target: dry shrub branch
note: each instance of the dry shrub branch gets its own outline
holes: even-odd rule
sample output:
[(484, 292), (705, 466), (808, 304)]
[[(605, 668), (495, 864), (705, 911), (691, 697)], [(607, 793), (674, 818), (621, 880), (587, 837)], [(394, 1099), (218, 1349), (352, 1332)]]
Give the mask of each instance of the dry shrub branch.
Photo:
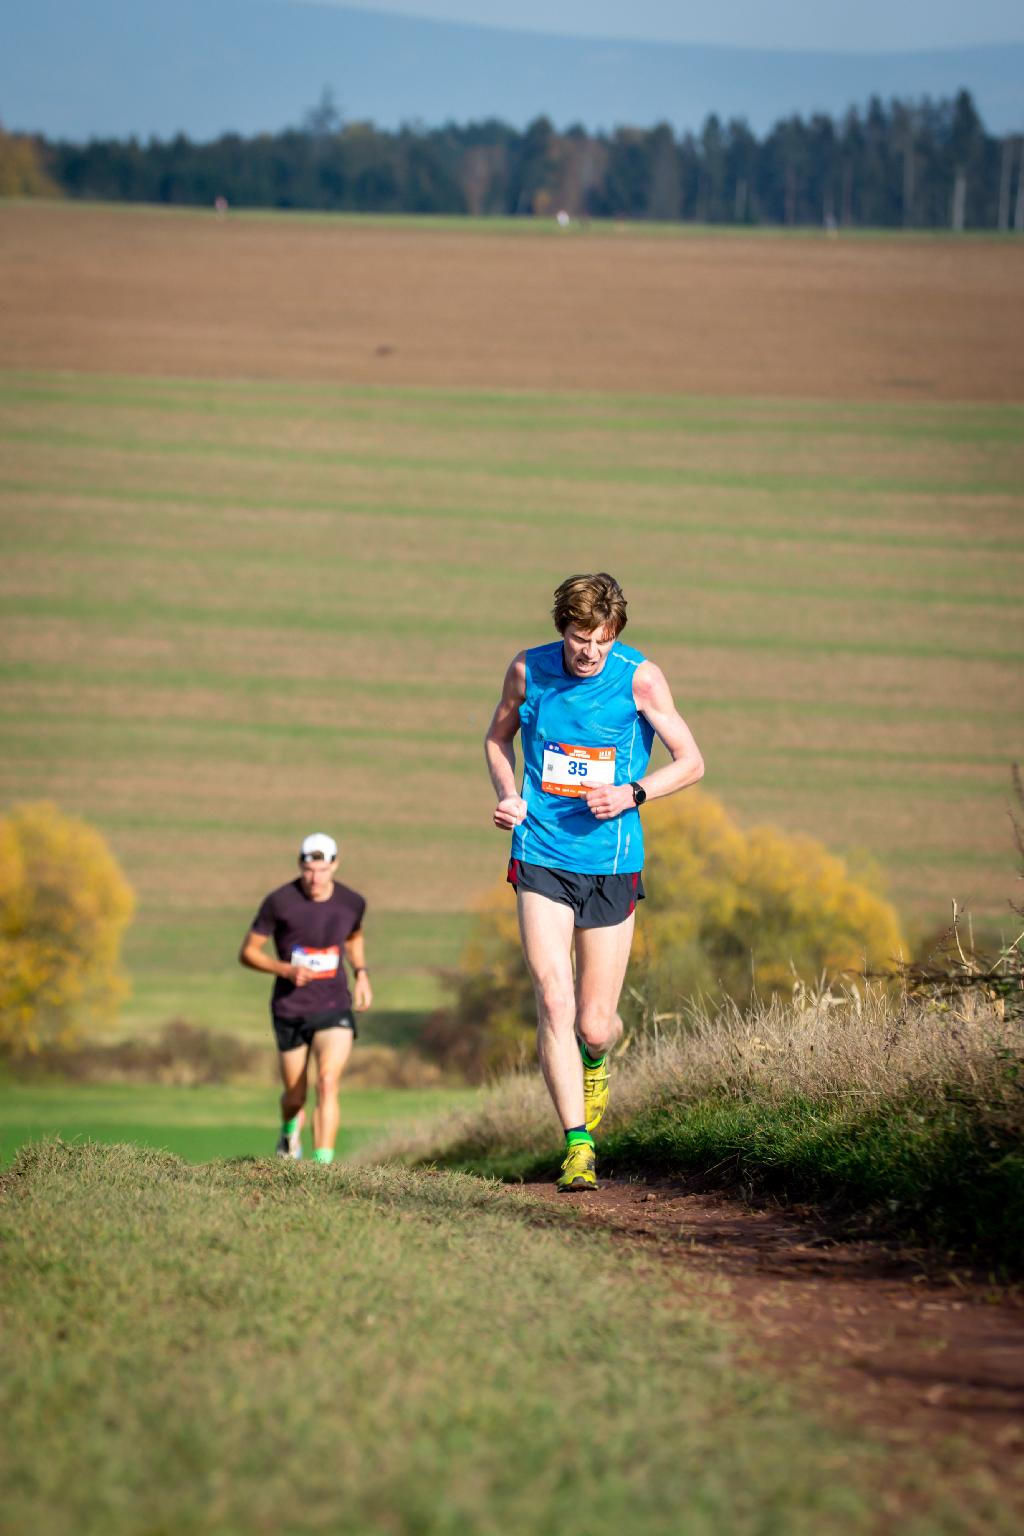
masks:
[[(1024, 929), (1020, 928), (1024, 913), (1024, 904), (1011, 899), (1008, 906), (1015, 918), (1013, 938), (994, 952), (976, 946), (970, 917), (962, 913), (954, 899), (951, 922), (925, 957), (919, 962), (899, 964), (893, 971), (875, 973), (876, 979), (897, 980), (905, 992), (947, 1002), (973, 993), (990, 1001), (998, 1012), (1024, 1017)], [(1018, 764), (1011, 766), (1013, 801), (1007, 809), (1019, 862), (1018, 882), (1024, 882), (1024, 784)]]

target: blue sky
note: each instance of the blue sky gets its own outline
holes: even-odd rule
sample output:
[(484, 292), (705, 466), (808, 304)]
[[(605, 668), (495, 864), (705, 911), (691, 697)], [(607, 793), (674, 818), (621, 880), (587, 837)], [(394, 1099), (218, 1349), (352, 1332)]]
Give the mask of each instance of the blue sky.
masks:
[[(633, 0), (626, 6), (619, 0), (557, 0), (519, 0), (513, 5), (500, 0), (355, 0), (361, 10), (573, 36), (628, 38), (760, 48), (796, 48), (862, 51), (968, 47), (1024, 40), (1024, 4), (1019, 0), (871, 0)], [(341, 4), (343, 0), (315, 0), (321, 4)]]
[(327, 87), (346, 118), (393, 128), (403, 123), (441, 124), (497, 117), (518, 128), (544, 113), (560, 128), (578, 122), (595, 131), (668, 122), (679, 132), (698, 131), (709, 113), (744, 118), (758, 134), (791, 113), (840, 115), (871, 97), (950, 100), (961, 87), (971, 90), (990, 132), (1024, 130), (1024, 13), (999, 0), (974, 0), (972, 7), (933, 0), (727, 0), (631, 0), (628, 5), (601, 0), (519, 0), (515, 7), (490, 0), (366, 0), (356, 9), (325, 0), (88, 0), (27, 0), (8, 6), (0, 55), (0, 124), (72, 139), (176, 134), (207, 140), (229, 130), (249, 135), (299, 124)]

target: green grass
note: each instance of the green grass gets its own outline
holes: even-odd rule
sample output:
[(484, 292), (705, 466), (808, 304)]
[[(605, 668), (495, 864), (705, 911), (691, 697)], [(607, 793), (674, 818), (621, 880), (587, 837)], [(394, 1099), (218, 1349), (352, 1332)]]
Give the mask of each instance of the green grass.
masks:
[(163, 1153), (52, 1144), (26, 1152), (0, 1186), (4, 1312), (0, 1405), (5, 1422), (3, 1531), (45, 1530), (53, 1536), (125, 1536), (144, 1531), (190, 1536), (386, 1532), (406, 1536), (555, 1536), (569, 1530), (649, 1536), (849, 1536), (882, 1528), (879, 1510), (913, 1536), (1012, 1528), (1009, 1518), (965, 1465), (902, 1450), (897, 1456), (802, 1409), (705, 1315), (694, 1293), (577, 1224), (571, 1211), (516, 1200), (495, 1186), (453, 1175), (314, 1168), (259, 1161), (191, 1167)]
[[(18, 1082), (0, 1078), (0, 1165), (9, 1163), (23, 1146), (58, 1136), (67, 1142), (125, 1143), (168, 1151), (194, 1163), (215, 1159), (262, 1156), (272, 1147), (280, 1121), (268, 1050), (268, 1078), (266, 1087), (59, 1084)], [(341, 1100), (341, 1128), (336, 1149), (342, 1158), (392, 1129), (472, 1101), (471, 1091), (447, 1089), (380, 1089), (343, 1085)], [(312, 1152), (309, 1129), (305, 1136), (307, 1156)]]
[[(817, 225), (792, 227), (770, 224), (756, 226), (649, 220), (627, 222), (617, 219), (586, 219), (561, 228), (553, 218), (502, 215), (482, 216), (456, 214), (358, 213), (308, 210), (232, 207), (229, 216), (231, 223), (286, 222), (290, 225), (404, 228), (417, 232), (474, 234), (482, 237), (513, 234), (526, 239), (646, 239), (668, 240), (712, 239), (806, 241), (830, 243), (836, 238)], [(841, 230), (842, 241), (957, 243), (1014, 239), (1012, 234), (999, 235), (990, 230), (905, 229), (861, 226)], [(138, 218), (140, 212), (178, 222), (194, 219), (209, 222), (216, 216), (209, 207), (75, 199), (76, 207)], [(45, 209), (48, 201), (40, 199), (5, 198), (9, 206), (31, 206), (34, 210)], [(62, 199), (50, 199), (49, 206), (57, 210), (66, 205)]]
[[(238, 965), (237, 952), (255, 912), (255, 904), (193, 915), (143, 910), (128, 934), (124, 961), (134, 980), (133, 993), (123, 1009), (117, 1034), (147, 1032), (168, 1018), (181, 1017), (210, 1029), (226, 1029), (243, 1037), (271, 1040), (269, 1005), (272, 982)], [(369, 962), (373, 972), (374, 1008), (360, 1021), (360, 1040), (368, 1044), (408, 1045), (438, 998), (437, 969), (455, 965), (469, 923), (462, 914), (371, 911), (367, 925)], [(184, 818), (167, 826), (165, 835), (194, 830)]]
[[(656, 1107), (601, 1139), (601, 1169), (611, 1175), (708, 1176), (712, 1184), (772, 1194), (789, 1202), (813, 1202), (850, 1227), (892, 1234), (930, 1248), (951, 1250), (1018, 1275), (1024, 1250), (1024, 1160), (1016, 1130), (997, 1131), (980, 1123), (962, 1093), (954, 1091), (946, 1103), (916, 1100), (887, 1102), (875, 1111), (794, 1097), (779, 1103), (710, 1100)], [(537, 1179), (556, 1175), (561, 1153), (468, 1154), (457, 1146), (442, 1160), (446, 1166), (504, 1179)]]
[(20, 372), (0, 377), (0, 523), (5, 541), (1, 801), (49, 795), (108, 834), (141, 898), (127, 954), (135, 986), (124, 1027), (146, 1031), (174, 1015), (242, 1032), (264, 1028), (264, 991), (234, 965), (241, 930), (265, 890), (289, 877), (299, 836), (317, 824), (341, 835), (344, 878), (370, 897), (368, 933), (382, 1029), (407, 1040), (439, 997), (437, 973), (457, 958), (470, 903), (504, 875), (505, 840), (493, 833), (480, 742), (506, 662), (519, 645), (547, 640), (549, 592), (570, 569), (612, 568), (631, 597), (629, 640), (662, 662), (708, 761), (707, 783), (742, 821), (769, 819), (880, 863), (899, 907), (922, 930), (942, 925), (953, 897), (992, 923), (1012, 890), (1013, 856), (1002, 808), (1010, 762), (1024, 757), (1020, 714), (1009, 705), (1022, 686), (1020, 521), (1024, 411), (1017, 406), (720, 399), (572, 392), (364, 387)]
[[(10, 428), (6, 434), (10, 445), (51, 452), (113, 452), (129, 461), (159, 456), (172, 464), (183, 458), (201, 465), (207, 460), (244, 469), (256, 466), (313, 473), (322, 468), (337, 471), (379, 468), (380, 456), (375, 452), (258, 447), (213, 436), (186, 441), (151, 435), (135, 438), (104, 430), (83, 433), (51, 428)], [(531, 459), (493, 457), (484, 462), (474, 456), (441, 456), (428, 450), (419, 454), (390, 452), (386, 466), (395, 479), (409, 473), (449, 483), (485, 475), (499, 490), (535, 481), (659, 488), (676, 486), (681, 475), (678, 464), (653, 465), (639, 460), (623, 463), (615, 453), (616, 423), (612, 420), (603, 436), (605, 457), (559, 454), (546, 459), (537, 455)], [(981, 473), (969, 463), (951, 483), (943, 483), (934, 473), (890, 474), (847, 473), (843, 489), (847, 494), (877, 498), (915, 494), (934, 495), (940, 502), (958, 494), (1014, 497), (1018, 488), (1011, 478)], [(690, 488), (760, 492), (781, 496), (834, 493), (835, 485), (826, 469), (778, 469), (769, 461), (747, 471), (688, 466), (685, 479)], [(300, 559), (282, 552), (282, 566), (300, 566)], [(517, 432), (530, 433), (529, 420), (513, 425)], [(532, 510), (532, 521), (542, 520), (543, 508)]]

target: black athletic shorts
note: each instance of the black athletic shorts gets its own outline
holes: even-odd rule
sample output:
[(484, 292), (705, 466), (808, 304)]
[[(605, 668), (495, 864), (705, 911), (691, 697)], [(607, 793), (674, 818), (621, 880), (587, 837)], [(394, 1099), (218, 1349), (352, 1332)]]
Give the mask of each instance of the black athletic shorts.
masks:
[(322, 1030), (338, 1027), (351, 1029), (354, 1038), (359, 1037), (354, 1015), (351, 1009), (333, 1010), (315, 1013), (296, 1019), (284, 1019), (273, 1015), (273, 1025), (278, 1050), (283, 1052), (310, 1045), (314, 1034)]
[(618, 925), (626, 920), (634, 910), (637, 902), (646, 898), (640, 872), (625, 874), (584, 874), (532, 864), (513, 858), (509, 863), (507, 881), (518, 891), (531, 891), (573, 908), (575, 915), (574, 927), (586, 929)]

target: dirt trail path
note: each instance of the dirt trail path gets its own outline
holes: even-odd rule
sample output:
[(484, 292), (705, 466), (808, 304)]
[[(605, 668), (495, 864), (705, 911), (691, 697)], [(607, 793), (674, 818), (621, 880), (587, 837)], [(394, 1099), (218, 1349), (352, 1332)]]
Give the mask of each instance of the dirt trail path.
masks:
[(956, 1437), (969, 1444), (972, 1458), (989, 1467), (1024, 1514), (1024, 1297), (962, 1272), (928, 1272), (911, 1257), (874, 1242), (833, 1241), (808, 1217), (774, 1208), (755, 1209), (717, 1195), (688, 1193), (680, 1183), (640, 1184), (606, 1179), (598, 1193), (560, 1198), (550, 1184), (530, 1186), (530, 1194), (573, 1206), (589, 1221), (671, 1267), (692, 1294), (695, 1280), (721, 1278), (728, 1286), (701, 1291), (713, 1313), (751, 1333), (759, 1351), (788, 1375), (795, 1365), (809, 1371), (817, 1402), (826, 1409), (854, 1415), (896, 1442), (918, 1444)]

